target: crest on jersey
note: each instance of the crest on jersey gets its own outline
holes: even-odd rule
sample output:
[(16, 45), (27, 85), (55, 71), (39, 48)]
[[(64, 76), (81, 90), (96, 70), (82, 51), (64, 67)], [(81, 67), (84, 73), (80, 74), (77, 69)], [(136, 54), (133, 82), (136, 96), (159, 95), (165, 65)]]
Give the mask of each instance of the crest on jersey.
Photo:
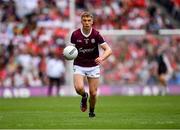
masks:
[(89, 39), (84, 39), (85, 43), (88, 44)]
[(93, 39), (95, 38), (91, 39), (91, 43), (95, 43), (95, 39)]

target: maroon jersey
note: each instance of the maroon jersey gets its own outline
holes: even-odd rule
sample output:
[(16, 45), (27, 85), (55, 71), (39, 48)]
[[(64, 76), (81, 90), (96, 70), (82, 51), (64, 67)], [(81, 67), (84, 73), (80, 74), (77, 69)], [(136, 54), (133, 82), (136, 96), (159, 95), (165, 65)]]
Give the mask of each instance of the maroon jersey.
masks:
[(74, 61), (74, 65), (78, 65), (84, 67), (90, 67), (97, 66), (96, 62), (95, 64), (95, 60), (98, 56), (99, 58), (99, 52), (98, 45), (103, 43), (105, 42), (103, 38), (99, 33), (99, 32), (92, 28), (92, 29), (89, 35), (87, 35), (83, 34), (82, 30), (80, 29), (77, 30), (72, 33), (71, 39), (71, 43), (75, 44), (75, 46), (78, 50), (78, 55), (76, 59)]

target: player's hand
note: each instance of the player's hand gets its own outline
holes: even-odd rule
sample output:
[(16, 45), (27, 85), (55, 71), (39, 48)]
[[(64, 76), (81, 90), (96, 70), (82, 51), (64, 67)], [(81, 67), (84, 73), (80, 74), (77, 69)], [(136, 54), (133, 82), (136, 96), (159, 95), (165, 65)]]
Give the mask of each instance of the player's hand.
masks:
[(99, 57), (95, 59), (96, 64), (101, 65), (103, 63), (103, 59), (100, 57)]

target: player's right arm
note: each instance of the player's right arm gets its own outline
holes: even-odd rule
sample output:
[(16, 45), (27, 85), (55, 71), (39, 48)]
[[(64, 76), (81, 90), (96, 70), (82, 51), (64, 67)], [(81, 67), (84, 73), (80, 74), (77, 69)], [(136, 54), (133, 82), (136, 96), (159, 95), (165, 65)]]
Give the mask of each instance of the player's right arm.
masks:
[(75, 36), (75, 32), (72, 32), (70, 39), (70, 45), (75, 46), (76, 39)]

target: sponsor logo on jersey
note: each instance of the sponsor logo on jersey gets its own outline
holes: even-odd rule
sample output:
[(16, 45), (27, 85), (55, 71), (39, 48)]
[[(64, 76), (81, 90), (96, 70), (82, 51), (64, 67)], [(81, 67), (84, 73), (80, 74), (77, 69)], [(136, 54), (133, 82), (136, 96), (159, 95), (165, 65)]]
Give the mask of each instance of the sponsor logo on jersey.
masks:
[(86, 53), (93, 52), (95, 48), (86, 49), (80, 48), (79, 47), (79, 52)]

